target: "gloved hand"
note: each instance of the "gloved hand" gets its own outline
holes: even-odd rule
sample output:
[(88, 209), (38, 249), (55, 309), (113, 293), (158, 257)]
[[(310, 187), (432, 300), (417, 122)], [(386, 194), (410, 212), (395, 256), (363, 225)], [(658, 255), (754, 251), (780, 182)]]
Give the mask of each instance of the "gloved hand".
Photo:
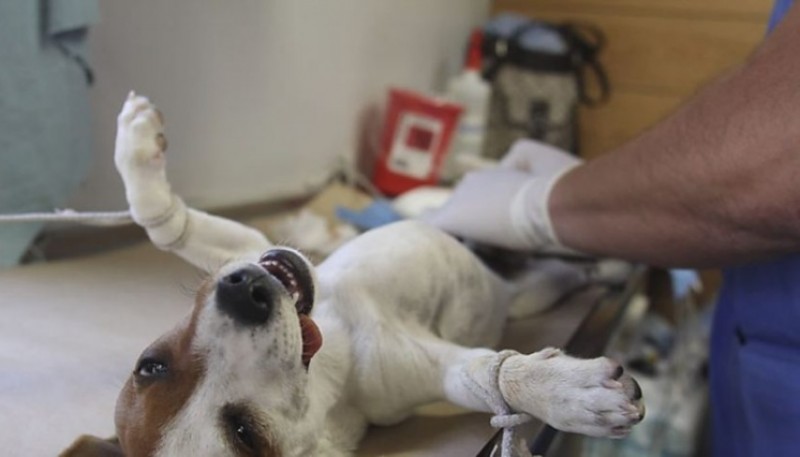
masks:
[(532, 140), (518, 140), (512, 147), (498, 166), (467, 174), (456, 187), (452, 196), (442, 207), (425, 218), (429, 223), (447, 232), (472, 240), (516, 250), (531, 251), (564, 252), (569, 250), (560, 244), (551, 224), (548, 207), (549, 196), (553, 187), (563, 174), (581, 163), (580, 159), (552, 146)]

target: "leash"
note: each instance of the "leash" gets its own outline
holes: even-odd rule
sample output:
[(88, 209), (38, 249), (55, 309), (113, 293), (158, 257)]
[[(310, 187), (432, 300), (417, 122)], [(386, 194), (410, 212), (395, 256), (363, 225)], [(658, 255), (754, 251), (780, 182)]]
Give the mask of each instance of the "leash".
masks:
[(37, 213), (5, 214), (0, 214), (0, 223), (19, 223), (42, 222), (51, 222), (74, 223), (96, 226), (116, 226), (129, 225), (134, 222), (132, 217), (130, 211), (92, 212), (78, 212), (71, 209), (58, 209), (50, 213), (41, 212)]

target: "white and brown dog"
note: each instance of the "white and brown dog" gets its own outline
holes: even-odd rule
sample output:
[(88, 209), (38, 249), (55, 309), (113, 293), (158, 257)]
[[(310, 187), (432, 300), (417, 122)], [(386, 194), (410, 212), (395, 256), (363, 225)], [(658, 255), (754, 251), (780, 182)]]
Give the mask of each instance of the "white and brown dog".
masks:
[(132, 214), (156, 245), (174, 252), (202, 269), (218, 265), (198, 292), (192, 312), (182, 323), (144, 350), (117, 401), (115, 440), (82, 437), (62, 455), (73, 456), (328, 456), (352, 455), (368, 424), (391, 424), (403, 420), (418, 406), (443, 399), (477, 411), (530, 414), (561, 430), (596, 436), (622, 437), (644, 416), (639, 388), (617, 363), (607, 358), (584, 360), (570, 357), (554, 348), (528, 355), (488, 349), (498, 342), (512, 303), (520, 289), (491, 272), (467, 249), (451, 237), (421, 222), (403, 222), (372, 230), (345, 245), (316, 267), (296, 250), (273, 246), (259, 231), (188, 208), (171, 191), (165, 175), (165, 144), (161, 115), (146, 98), (130, 94), (118, 119), (115, 162), (124, 182)]

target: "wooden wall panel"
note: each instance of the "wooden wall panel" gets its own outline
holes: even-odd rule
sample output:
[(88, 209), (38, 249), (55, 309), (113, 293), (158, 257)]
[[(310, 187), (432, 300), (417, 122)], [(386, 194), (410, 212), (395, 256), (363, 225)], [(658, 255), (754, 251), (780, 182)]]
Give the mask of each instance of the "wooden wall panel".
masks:
[(542, 13), (537, 18), (553, 21), (574, 21), (591, 23), (600, 27), (606, 35), (607, 45), (601, 56), (603, 62), (615, 87), (621, 89), (655, 90), (684, 95), (695, 91), (698, 86), (744, 60), (752, 50), (753, 46), (763, 35), (763, 26), (748, 22), (707, 20), (695, 20), (680, 18), (644, 17), (605, 14), (561, 13)]
[(537, 11), (550, 11), (555, 10), (573, 12), (584, 12), (613, 10), (618, 12), (633, 13), (654, 16), (669, 16), (682, 15), (697, 18), (702, 17), (747, 19), (754, 20), (763, 24), (767, 19), (773, 0), (495, 0), (495, 10), (520, 10), (524, 8)]
[[(544, 20), (586, 22), (598, 25), (606, 35), (609, 44), (602, 54), (602, 60), (606, 66), (615, 85), (664, 90), (684, 95), (695, 90), (697, 86), (743, 60), (763, 36), (765, 25), (761, 21), (710, 19), (621, 13), (615, 8), (585, 12), (579, 9), (540, 10), (526, 3), (515, 8), (507, 7), (503, 11), (514, 11)], [(515, 2), (497, 1), (498, 5)]]
[(590, 157), (612, 149), (661, 119), (710, 80), (746, 59), (763, 37), (772, 0), (494, 0), (493, 12), (511, 11), (544, 20), (587, 22), (598, 25), (606, 34), (607, 46), (600, 57), (609, 74), (613, 92), (609, 104), (599, 108), (583, 108), (581, 112), (581, 139), (584, 155)]

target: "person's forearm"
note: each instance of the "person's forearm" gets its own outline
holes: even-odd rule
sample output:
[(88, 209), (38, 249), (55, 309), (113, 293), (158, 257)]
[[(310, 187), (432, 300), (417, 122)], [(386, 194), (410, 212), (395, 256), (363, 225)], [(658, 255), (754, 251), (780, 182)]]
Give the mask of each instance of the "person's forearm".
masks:
[(800, 250), (800, 53), (800, 9), (795, 7), (768, 40), (746, 65), (713, 84), (665, 121), (617, 150), (571, 171), (554, 187), (550, 202), (550, 213), (556, 234), (564, 245), (588, 253), (626, 258), (664, 266), (723, 266)]

